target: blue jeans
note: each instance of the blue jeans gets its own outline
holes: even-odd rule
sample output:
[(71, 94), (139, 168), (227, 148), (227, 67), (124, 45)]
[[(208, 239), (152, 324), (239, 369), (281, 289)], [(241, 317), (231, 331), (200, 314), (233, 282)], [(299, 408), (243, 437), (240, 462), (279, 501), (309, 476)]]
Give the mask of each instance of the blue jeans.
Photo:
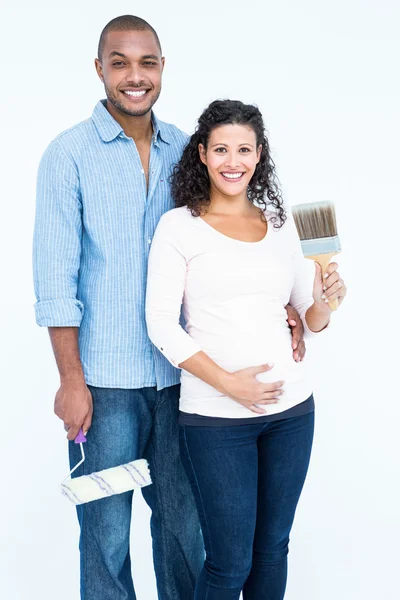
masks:
[(283, 600), (285, 592), (287, 575), (287, 560), (289, 537), (297, 505), (309, 465), (314, 429), (314, 412), (305, 415), (265, 423), (219, 427), (199, 426), (180, 426), (181, 456), (194, 493), (200, 517), (206, 551), (206, 559), (195, 589), (194, 600), (238, 600), (242, 589), (244, 600)]
[[(142, 493), (152, 512), (151, 523), (154, 563), (159, 600), (188, 600), (193, 598), (195, 583), (204, 561), (204, 551), (197, 511), (189, 484), (180, 459), (178, 415), (179, 386), (174, 386), (158, 391), (153, 387), (133, 390), (93, 388), (89, 386), (93, 399), (94, 411), (92, 425), (88, 433), (85, 446), (86, 460), (74, 475), (78, 476), (122, 464), (140, 458), (145, 458), (149, 461), (153, 484), (143, 489)], [(132, 578), (129, 547), (132, 498), (132, 491), (76, 507), (81, 530), (80, 541), (81, 569), (81, 600), (136, 600)], [(71, 467), (80, 460), (80, 448), (72, 442), (69, 446)]]

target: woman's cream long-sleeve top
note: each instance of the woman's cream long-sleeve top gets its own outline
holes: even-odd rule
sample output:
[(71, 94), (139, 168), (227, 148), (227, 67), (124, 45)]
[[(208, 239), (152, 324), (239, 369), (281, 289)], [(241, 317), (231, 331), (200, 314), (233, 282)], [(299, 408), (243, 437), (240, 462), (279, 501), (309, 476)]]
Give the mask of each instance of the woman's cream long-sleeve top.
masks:
[[(312, 280), (306, 267), (299, 239), (291, 215), (280, 229), (274, 228), (271, 219), (274, 213), (266, 212), (268, 227), (266, 235), (261, 241), (255, 243), (239, 241), (226, 236), (209, 225), (200, 217), (193, 217), (186, 206), (169, 211), (163, 215), (155, 232), (149, 257), (146, 310), (148, 332), (151, 340), (175, 367), (201, 350), (228, 372), (273, 362), (273, 370), (256, 376), (261, 382), (285, 381), (284, 394), (279, 404), (267, 406), (267, 414), (273, 414), (287, 410), (309, 398), (312, 388), (307, 372), (307, 360), (297, 363), (294, 359), (285, 306), (289, 303), (298, 310), (307, 334), (311, 333), (305, 321), (305, 313), (312, 302)], [(186, 371), (182, 369), (180, 408), (183, 412), (215, 417), (236, 418), (258, 417), (258, 415)], [(179, 324), (182, 302), (185, 329)]]

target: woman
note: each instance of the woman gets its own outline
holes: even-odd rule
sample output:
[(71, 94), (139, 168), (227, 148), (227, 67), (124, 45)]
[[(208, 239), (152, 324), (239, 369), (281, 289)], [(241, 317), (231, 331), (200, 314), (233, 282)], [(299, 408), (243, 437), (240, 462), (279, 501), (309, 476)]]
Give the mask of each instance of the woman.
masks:
[[(257, 108), (234, 101), (215, 101), (205, 110), (173, 174), (172, 188), (177, 207), (162, 217), (153, 240), (149, 261), (147, 297), (147, 321), (150, 338), (171, 363), (181, 368), (180, 433), (182, 459), (196, 499), (206, 548), (206, 560), (195, 590), (195, 600), (238, 600), (242, 589), (244, 600), (281, 600), (285, 593), (289, 535), (308, 467), (313, 437), (314, 403), (311, 384), (307, 376), (307, 361), (297, 362), (292, 358), (291, 338), (285, 307), (288, 302), (299, 311), (307, 335), (316, 334), (328, 325), (331, 311), (328, 302), (336, 298), (342, 303), (346, 289), (333, 262), (329, 268), (329, 276), (323, 280), (318, 264), (312, 291), (304, 270), (305, 262), (292, 218), (286, 215), (277, 184), (261, 114)], [(185, 330), (179, 323), (182, 299), (186, 323)]]

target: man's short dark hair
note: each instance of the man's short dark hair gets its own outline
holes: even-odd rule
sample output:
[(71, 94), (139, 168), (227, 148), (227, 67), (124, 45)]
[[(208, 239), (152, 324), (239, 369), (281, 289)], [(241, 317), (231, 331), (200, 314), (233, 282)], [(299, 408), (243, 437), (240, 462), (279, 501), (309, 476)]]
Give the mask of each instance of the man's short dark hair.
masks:
[(104, 28), (100, 36), (98, 47), (98, 59), (101, 60), (107, 34), (111, 31), (151, 31), (155, 38), (161, 54), (162, 54), (161, 46), (159, 38), (155, 30), (150, 24), (140, 17), (129, 15), (124, 15), (115, 18), (108, 23)]

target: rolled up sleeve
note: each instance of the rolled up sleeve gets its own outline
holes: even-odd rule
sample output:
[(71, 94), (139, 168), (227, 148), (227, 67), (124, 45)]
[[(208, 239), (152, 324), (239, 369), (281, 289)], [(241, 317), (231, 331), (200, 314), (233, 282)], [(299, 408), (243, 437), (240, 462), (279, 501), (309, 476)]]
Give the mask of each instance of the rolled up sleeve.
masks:
[(33, 247), (33, 264), (34, 286), (37, 302), (35, 306), (36, 320), (38, 325), (47, 327), (80, 326), (84, 309), (82, 302), (77, 298), (78, 278), (80, 263), (82, 231), (82, 207), (78, 171), (72, 159), (66, 155), (57, 139), (48, 147), (39, 165), (37, 184), (37, 197)]

